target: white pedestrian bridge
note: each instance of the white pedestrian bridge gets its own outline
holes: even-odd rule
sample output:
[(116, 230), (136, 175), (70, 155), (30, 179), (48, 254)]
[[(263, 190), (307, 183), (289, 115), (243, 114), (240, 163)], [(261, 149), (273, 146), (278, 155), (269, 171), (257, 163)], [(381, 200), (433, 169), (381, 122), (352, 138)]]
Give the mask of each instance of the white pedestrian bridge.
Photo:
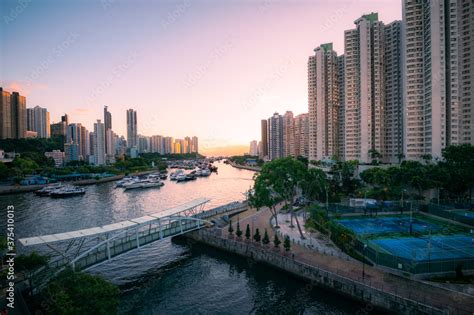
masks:
[(214, 216), (219, 215), (236, 213), (244, 210), (247, 206), (245, 202), (234, 202), (208, 210), (204, 210), (205, 204), (211, 200), (205, 198), (199, 198), (175, 207), (137, 218), (102, 226), (67, 232), (18, 239), (21, 245), (29, 247), (34, 246), (46, 246), (58, 254), (56, 259), (50, 262), (46, 268), (38, 272), (37, 283), (44, 282), (41, 275), (60, 270), (69, 265), (75, 270), (83, 270), (99, 263), (107, 261), (115, 257), (153, 242), (182, 234), (208, 226), (214, 225), (208, 219)]

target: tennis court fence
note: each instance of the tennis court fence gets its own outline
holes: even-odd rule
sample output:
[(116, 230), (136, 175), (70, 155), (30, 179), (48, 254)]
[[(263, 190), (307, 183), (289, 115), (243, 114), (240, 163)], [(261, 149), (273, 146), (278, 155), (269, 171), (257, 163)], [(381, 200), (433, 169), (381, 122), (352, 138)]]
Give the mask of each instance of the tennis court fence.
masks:
[[(459, 259), (431, 259), (429, 249), (417, 250), (413, 252), (414, 259), (410, 259), (384, 252), (380, 250), (368, 246), (360, 240), (356, 240), (355, 247), (359, 252), (366, 256), (369, 260), (375, 264), (406, 272), (413, 274), (433, 273), (450, 272), (455, 272), (460, 265), (462, 271), (474, 270), (474, 257), (467, 257)], [(421, 260), (417, 259), (416, 257), (425, 257)], [(453, 249), (454, 252), (457, 249)]]
[(472, 226), (474, 226), (474, 211), (470, 211), (466, 208), (464, 211), (460, 211), (459, 209), (452, 206), (444, 205), (440, 204), (440, 205), (434, 203), (430, 203), (425, 207), (421, 208), (422, 211), (426, 211), (427, 213), (448, 219), (455, 221)]

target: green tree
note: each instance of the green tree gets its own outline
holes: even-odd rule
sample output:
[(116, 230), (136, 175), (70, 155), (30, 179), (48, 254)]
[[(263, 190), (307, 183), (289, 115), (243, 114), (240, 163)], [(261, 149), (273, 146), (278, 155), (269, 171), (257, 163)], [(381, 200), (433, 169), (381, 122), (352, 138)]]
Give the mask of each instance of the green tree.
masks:
[(232, 235), (234, 230), (232, 226), (232, 220), (229, 220), (229, 224), (228, 231), (230, 235)]
[(398, 164), (400, 164), (405, 157), (406, 156), (402, 153), (398, 153), (397, 156), (398, 160)]
[(99, 276), (92, 275), (81, 272), (75, 272), (70, 269), (66, 269), (48, 284), (45, 294), (45, 300), (49, 307), (49, 313), (54, 314), (96, 314), (101, 315), (112, 314), (116, 314), (119, 301), (119, 291), (118, 287)]
[(257, 227), (254, 235), (253, 238), (255, 241), (256, 242), (260, 242), (261, 238), (261, 236), (258, 228)]
[(355, 177), (355, 172), (358, 166), (358, 161), (345, 161), (344, 162), (340, 161), (336, 162), (331, 168), (332, 180), (334, 189), (339, 189), (346, 194), (350, 194), (355, 192), (359, 184)]
[(297, 155), (297, 160), (301, 161), (304, 165), (305, 164), (306, 167), (308, 167), (309, 162), (308, 158), (307, 158), (303, 156), (299, 155), (298, 157)]
[(257, 174), (254, 177), (254, 186), (253, 190), (249, 191), (248, 196), (248, 202), (250, 206), (254, 208), (258, 211), (263, 207), (267, 207), (275, 220), (276, 227), (279, 228), (278, 221), (278, 212), (276, 208), (280, 200), (272, 190), (271, 185), (267, 177), (262, 177)]
[(247, 224), (245, 233), (245, 237), (248, 241), (249, 239), (250, 241), (251, 233), (249, 224)]
[(301, 183), (302, 194), (307, 200), (312, 201), (318, 200), (319, 201), (326, 201), (325, 198), (326, 189), (328, 189), (329, 185), (326, 175), (321, 169), (317, 168), (310, 168), (306, 173)]
[(379, 159), (383, 157), (382, 156), (376, 149), (370, 149), (368, 152), (372, 160), (372, 164), (374, 164), (374, 165), (379, 163)]
[(12, 167), (14, 167), (20, 170), (23, 176), (35, 173), (38, 169), (39, 168), (38, 164), (34, 161), (30, 159), (24, 159), (20, 157), (16, 157), (13, 161), (12, 163)]
[(472, 201), (472, 188), (474, 185), (474, 146), (467, 144), (460, 145), (451, 145), (442, 150), (443, 160), (439, 165), (446, 170), (449, 176), (445, 184), (445, 189), (456, 195), (463, 195), (468, 191)]
[[(265, 196), (269, 195), (274, 197), (271, 199), (285, 201), (290, 211), (291, 225), (295, 218), (301, 238), (304, 238), (298, 219), (294, 212), (293, 205), (298, 190), (301, 189), (301, 185), (307, 173), (307, 168), (302, 162), (290, 157), (287, 158), (277, 159), (265, 164), (260, 172), (256, 177), (254, 186), (255, 196), (258, 200), (260, 195), (256, 192), (261, 184), (266, 191)], [(259, 203), (263, 204), (264, 202), (260, 199)]]
[(24, 273), (28, 281), (30, 294), (32, 289), (32, 277), (35, 271), (42, 267), (47, 265), (49, 258), (45, 256), (40, 255), (35, 252), (30, 253), (32, 254), (26, 255), (20, 255), (15, 258), (15, 265), (16, 271)]
[(265, 229), (264, 236), (262, 240), (262, 242), (265, 246), (266, 245), (270, 243), (269, 235), (268, 237), (267, 229)]
[(238, 220), (237, 222), (236, 235), (239, 239), (241, 237), (243, 233), (241, 229), (240, 228), (240, 224)]
[(288, 235), (286, 235), (284, 239), (284, 243), (283, 244), (285, 251), (290, 251), (291, 247), (291, 243), (290, 239)]
[(276, 233), (275, 232), (273, 243), (275, 247), (275, 248), (279, 248), (279, 246), (281, 243), (281, 242), (278, 237)]
[(9, 170), (7, 166), (2, 162), (0, 162), (0, 180), (4, 180), (8, 178), (10, 176), (9, 174)]
[(433, 158), (431, 154), (425, 154), (421, 155), (421, 157), (426, 164), (427, 164), (431, 162)]

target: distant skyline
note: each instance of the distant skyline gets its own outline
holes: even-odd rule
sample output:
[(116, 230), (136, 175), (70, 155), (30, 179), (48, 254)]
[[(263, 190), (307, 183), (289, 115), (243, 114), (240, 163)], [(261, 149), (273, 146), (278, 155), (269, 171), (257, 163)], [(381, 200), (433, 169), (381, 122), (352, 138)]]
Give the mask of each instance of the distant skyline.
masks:
[(126, 137), (126, 108), (137, 109), (138, 133), (146, 135), (165, 134), (180, 138), (189, 135), (199, 136), (201, 152), (248, 151), (248, 142), (260, 137), (260, 120), (271, 116), (276, 110), (281, 114), (290, 109), (296, 115), (308, 111), (307, 96), (307, 58), (319, 44), (333, 42), (335, 52), (343, 54), (344, 30), (354, 28), (354, 21), (364, 13), (378, 12), (380, 20), (386, 23), (401, 19), (401, 1), (335, 1), (320, 3), (305, 1), (290, 3), (283, 1), (239, 1), (228, 3), (213, 1), (183, 1), (159, 3), (150, 1), (127, 2), (111, 0), (93, 1), (61, 1), (22, 2), (8, 0), (1, 2), (0, 53), (0, 86), (9, 91), (18, 91), (27, 97), (27, 107), (42, 106), (51, 112), (51, 122), (58, 122), (64, 113), (68, 114), (72, 122), (82, 122), (90, 131), (96, 119), (103, 119), (103, 106), (107, 105), (113, 117), (113, 130)]

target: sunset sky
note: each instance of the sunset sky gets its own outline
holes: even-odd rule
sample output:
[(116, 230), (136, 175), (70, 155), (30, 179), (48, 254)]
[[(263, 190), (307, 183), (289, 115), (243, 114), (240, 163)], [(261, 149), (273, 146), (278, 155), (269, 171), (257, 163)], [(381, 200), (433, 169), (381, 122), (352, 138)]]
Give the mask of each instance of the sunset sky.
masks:
[(138, 128), (140, 134), (149, 135), (159, 134), (180, 137), (196, 135), (200, 140), (200, 151), (225, 152), (246, 149), (251, 140), (260, 138), (260, 119), (269, 117), (273, 112), (291, 110), (296, 114), (307, 112), (307, 59), (315, 47), (323, 43), (332, 42), (339, 55), (343, 53), (343, 31), (354, 27), (353, 21), (365, 13), (379, 12), (379, 19), (387, 23), (401, 18), (401, 0), (272, 1), (143, 1), (89, 0), (50, 1), (1, 1), (0, 50), (0, 86), (9, 91), (18, 91), (27, 96), (27, 107), (42, 106), (50, 110), (52, 122), (57, 122), (62, 114), (68, 113), (72, 122), (81, 122), (90, 130), (95, 119), (103, 119), (103, 106), (108, 105), (113, 117), (113, 130), (122, 135), (126, 133), (125, 110), (132, 107), (138, 111)]

